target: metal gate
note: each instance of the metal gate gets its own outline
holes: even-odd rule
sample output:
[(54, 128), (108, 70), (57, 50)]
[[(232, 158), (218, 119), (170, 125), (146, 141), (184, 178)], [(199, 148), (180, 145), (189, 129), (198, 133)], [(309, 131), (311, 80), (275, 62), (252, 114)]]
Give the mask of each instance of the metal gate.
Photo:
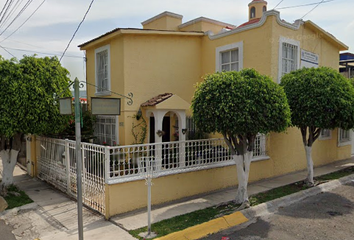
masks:
[[(77, 198), (77, 185), (76, 160), (75, 141), (38, 137), (37, 140), (37, 146), (39, 146), (38, 167), (39, 172), (38, 177), (48, 182), (60, 190), (76, 198)], [(82, 174), (82, 188), (83, 204), (88, 207), (93, 209), (105, 215), (105, 156), (106, 150), (104, 146), (86, 143), (82, 143), (81, 146), (83, 165)]]

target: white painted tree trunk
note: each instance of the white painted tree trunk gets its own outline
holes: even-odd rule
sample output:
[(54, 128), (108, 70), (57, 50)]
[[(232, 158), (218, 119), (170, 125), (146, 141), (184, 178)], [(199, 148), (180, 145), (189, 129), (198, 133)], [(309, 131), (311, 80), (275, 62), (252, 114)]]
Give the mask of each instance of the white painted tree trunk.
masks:
[(250, 169), (250, 164), (253, 156), (253, 152), (249, 150), (246, 154), (242, 155), (234, 155), (233, 157), (236, 164), (237, 169), (238, 183), (238, 189), (236, 197), (236, 203), (241, 204), (247, 202), (248, 202), (248, 195), (247, 188)]
[(313, 168), (312, 151), (312, 147), (306, 146), (305, 147), (307, 163), (307, 167), (308, 173), (306, 181), (307, 183), (308, 184), (312, 186), (314, 185), (314, 172)]
[(0, 156), (2, 160), (3, 167), (2, 178), (2, 186), (6, 187), (12, 184), (13, 184), (13, 174), (15, 166), (17, 162), (17, 158), (19, 151), (17, 150), (12, 150), (1, 150), (0, 152)]

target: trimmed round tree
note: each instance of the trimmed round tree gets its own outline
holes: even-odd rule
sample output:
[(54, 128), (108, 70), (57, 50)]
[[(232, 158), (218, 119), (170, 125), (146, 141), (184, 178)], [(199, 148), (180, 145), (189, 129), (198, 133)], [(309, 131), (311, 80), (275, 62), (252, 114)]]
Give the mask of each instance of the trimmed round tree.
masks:
[(60, 63), (56, 57), (52, 58), (47, 57), (43, 58), (37, 58), (33, 56), (26, 56), (18, 62), (16, 59), (6, 60), (0, 57), (0, 156), (3, 163), (2, 184), (2, 188), (5, 188), (13, 183), (13, 172), (17, 159), (18, 154), (21, 149), (21, 140), (24, 134), (42, 134), (55, 133), (61, 131), (67, 122), (67, 117), (60, 115), (58, 103), (56, 97), (59, 93), (63, 96), (71, 96), (69, 85), (70, 79), (67, 77), (69, 73)]
[(346, 78), (337, 71), (326, 67), (318, 68), (304, 68), (292, 72), (283, 76), (280, 85), (283, 86), (287, 96), (291, 111), (291, 117), (292, 125), (297, 127), (301, 130), (302, 138), (306, 153), (307, 165), (308, 173), (306, 181), (309, 185), (314, 185), (313, 174), (313, 163), (311, 154), (313, 144), (319, 137), (322, 129), (328, 129), (341, 128), (347, 130), (354, 127), (354, 88)]
[(210, 133), (217, 132), (222, 134), (232, 154), (237, 167), (238, 187), (236, 198), (236, 203), (248, 203), (247, 187), (251, 161), (253, 156), (254, 144), (256, 137), (258, 133), (266, 134), (270, 132), (282, 132), (290, 125), (290, 111), (285, 94), (282, 88), (268, 77), (260, 74), (255, 69), (245, 69), (239, 72), (223, 72), (207, 75), (202, 83), (198, 84), (192, 102), (192, 108), (193, 114), (197, 127), (205, 132)]

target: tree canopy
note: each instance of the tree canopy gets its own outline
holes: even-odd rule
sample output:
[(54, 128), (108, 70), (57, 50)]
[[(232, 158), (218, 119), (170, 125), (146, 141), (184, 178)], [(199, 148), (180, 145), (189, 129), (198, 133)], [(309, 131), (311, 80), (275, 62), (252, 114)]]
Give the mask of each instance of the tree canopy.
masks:
[(290, 107), (292, 116), (292, 124), (301, 130), (302, 138), (306, 153), (307, 164), (308, 172), (307, 181), (309, 185), (314, 185), (313, 174), (313, 163), (311, 155), (312, 147), (313, 143), (317, 140), (320, 135), (322, 129), (328, 129), (341, 128), (347, 130), (354, 127), (354, 89), (350, 81), (337, 71), (326, 67), (318, 68), (303, 68), (287, 74), (282, 77), (280, 85), (284, 87)]
[(66, 118), (60, 115), (57, 99), (55, 98), (59, 93), (63, 96), (70, 96), (68, 72), (60, 63), (56, 57), (51, 58), (47, 57), (43, 58), (37, 58), (33, 56), (26, 56), (18, 62), (16, 59), (8, 60), (0, 59), (0, 135), (9, 138), (13, 137), (16, 133), (24, 133), (41, 134), (59, 132), (66, 123)]
[(224, 72), (207, 75), (204, 82), (200, 83), (197, 87), (192, 103), (193, 116), (195, 120), (197, 127), (208, 133), (215, 132), (224, 133), (230, 135), (239, 135), (263, 133), (267, 133), (271, 131), (278, 132), (284, 131), (290, 123), (290, 111), (284, 91), (267, 76), (260, 74), (253, 69), (245, 69), (239, 72)]
[(348, 80), (336, 70), (325, 67), (319, 68), (303, 68), (285, 75), (282, 77), (280, 85), (284, 87), (292, 113), (292, 124), (298, 128), (309, 126), (325, 129), (333, 129), (339, 127), (343, 129), (349, 129), (354, 127), (354, 89)]
[(6, 192), (6, 187), (13, 183), (13, 172), (17, 159), (18, 154), (21, 149), (21, 139), (23, 134), (42, 134), (55, 133), (61, 131), (68, 123), (68, 117), (60, 115), (58, 99), (58, 95), (63, 97), (71, 95), (68, 87), (70, 81), (68, 77), (69, 72), (62, 66), (56, 57), (37, 58), (34, 56), (26, 56), (18, 62), (16, 59), (6, 60), (0, 57), (0, 154), (3, 164), (3, 170), (1, 188), (2, 193)]
[(238, 72), (224, 72), (207, 75), (204, 81), (197, 86), (192, 103), (193, 116), (195, 120), (197, 127), (207, 133), (216, 132), (222, 133), (235, 161), (237, 167), (238, 187), (236, 198), (236, 203), (243, 203), (243, 207), (249, 207), (247, 187), (250, 165), (252, 159), (255, 139), (258, 133), (267, 133), (271, 131), (278, 132), (284, 131), (290, 123), (290, 111), (285, 94), (282, 88), (274, 82), (268, 77), (260, 74), (253, 69), (245, 69)]

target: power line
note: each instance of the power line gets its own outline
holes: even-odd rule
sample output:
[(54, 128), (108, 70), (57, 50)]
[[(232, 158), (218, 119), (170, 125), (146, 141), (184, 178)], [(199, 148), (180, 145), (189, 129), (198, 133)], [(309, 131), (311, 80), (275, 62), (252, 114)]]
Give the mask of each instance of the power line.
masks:
[(34, 0), (28, 0), (25, 5), (25, 7), (24, 5), (20, 11), (8, 25), (0, 34), (0, 36), (16, 21), (18, 17), (22, 15), (23, 13), (32, 2)]
[(4, 50), (9, 54), (13, 56), (15, 59), (16, 57), (14, 55), (5, 48), (0, 45), (0, 47)]
[(81, 26), (81, 25), (84, 21), (88, 13), (89, 12), (94, 1), (95, 0), (92, 0), (82, 20), (79, 24), (73, 35), (70, 40), (63, 53), (61, 57), (60, 58), (59, 62), (61, 62), (62, 59), (70, 45), (76, 34)]
[(320, 2), (313, 8), (302, 17), (299, 19), (302, 19), (309, 14), (314, 10), (322, 3), (325, 1), (323, 0)]
[[(8, 49), (18, 51), (29, 52), (41, 54), (48, 55), (56, 56), (60, 56), (62, 54), (58, 53), (55, 53), (41, 52), (36, 51), (32, 50), (23, 49), (15, 48), (0, 46), (0, 47), (4, 49)], [(77, 58), (83, 58), (82, 56), (68, 55), (64, 56), (66, 57)]]
[(29, 17), (15, 30), (9, 35), (0, 42), (0, 43), (4, 41), (10, 37), (15, 33), (29, 20), (38, 10), (44, 3), (47, 0), (43, 0), (42, 2)]
[[(276, 9), (280, 10), (285, 9), (296, 8), (308, 6), (315, 5), (320, 3), (322, 2), (316, 2), (314, 3), (305, 4), (299, 5), (290, 6), (278, 8)], [(326, 3), (331, 2), (336, 0), (325, 0), (327, 1), (323, 1), (322, 3)]]
[(284, 0), (281, 0), (273, 9), (277, 8)]

